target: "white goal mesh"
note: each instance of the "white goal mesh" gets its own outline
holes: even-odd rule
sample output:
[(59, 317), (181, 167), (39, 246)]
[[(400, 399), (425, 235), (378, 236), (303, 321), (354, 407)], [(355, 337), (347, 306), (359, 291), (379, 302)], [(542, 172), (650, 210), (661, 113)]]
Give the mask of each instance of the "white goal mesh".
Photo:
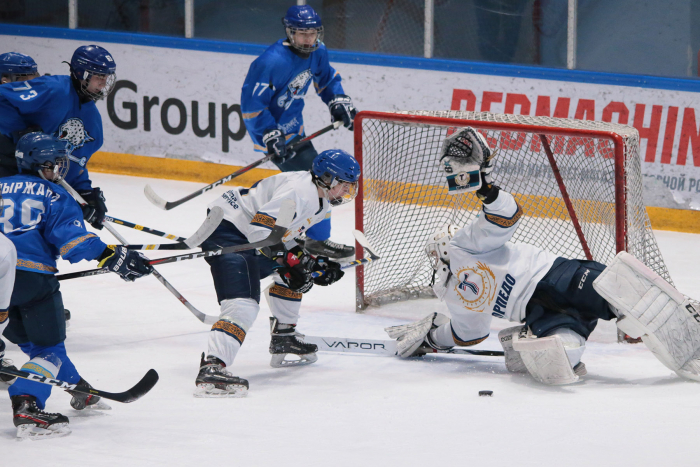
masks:
[(512, 241), (532, 244), (567, 258), (588, 258), (608, 264), (621, 249), (628, 251), (670, 282), (670, 277), (657, 246), (643, 202), (638, 132), (633, 127), (610, 123), (518, 115), (451, 111), (414, 111), (393, 113), (361, 112), (356, 119), (355, 152), (362, 168), (360, 193), (356, 201), (356, 224), (382, 256), (381, 260), (358, 271), (358, 308), (433, 294), (429, 284), (433, 274), (423, 250), (427, 236), (445, 224), (465, 225), (480, 212), (480, 204), (474, 194), (449, 195), (438, 162), (442, 141), (457, 127), (471, 126), (480, 130), (492, 148), (496, 149), (494, 176), (496, 184), (515, 195), (525, 214)]

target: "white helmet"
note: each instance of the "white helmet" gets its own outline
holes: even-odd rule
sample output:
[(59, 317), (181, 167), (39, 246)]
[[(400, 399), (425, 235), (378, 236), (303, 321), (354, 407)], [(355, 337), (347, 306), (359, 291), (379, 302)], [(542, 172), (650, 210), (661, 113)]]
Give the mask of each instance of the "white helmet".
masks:
[(425, 246), (425, 251), (428, 256), (431, 266), (436, 271), (441, 263), (449, 265), (450, 261), (449, 252), (449, 244), (453, 236), (457, 233), (458, 227), (454, 225), (446, 225), (429, 236)]

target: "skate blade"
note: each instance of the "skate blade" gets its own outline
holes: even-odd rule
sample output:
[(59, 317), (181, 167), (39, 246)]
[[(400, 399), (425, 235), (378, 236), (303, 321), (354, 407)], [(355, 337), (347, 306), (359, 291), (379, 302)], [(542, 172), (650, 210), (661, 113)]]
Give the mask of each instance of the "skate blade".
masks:
[[(309, 354), (300, 355), (292, 354), (273, 354), (270, 363), (271, 367), (276, 368), (283, 368), (290, 367), (307, 365), (316, 362), (318, 358), (314, 352)], [(286, 355), (295, 355), (299, 357), (299, 359), (289, 360), (285, 360)]]
[(245, 386), (239, 385), (227, 385), (226, 389), (220, 389), (215, 387), (214, 384), (199, 384), (192, 395), (197, 398), (239, 398), (247, 395), (248, 390)]
[(47, 429), (38, 427), (34, 425), (30, 424), (21, 425), (17, 427), (17, 437), (21, 440), (29, 439), (33, 441), (66, 436), (70, 434), (71, 430), (66, 422), (52, 425)]

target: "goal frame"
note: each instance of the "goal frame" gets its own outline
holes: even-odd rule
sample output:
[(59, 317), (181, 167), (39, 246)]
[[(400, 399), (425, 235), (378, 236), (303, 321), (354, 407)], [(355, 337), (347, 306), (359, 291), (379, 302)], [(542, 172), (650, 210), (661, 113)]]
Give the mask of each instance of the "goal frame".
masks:
[[(547, 135), (594, 138), (611, 141), (614, 161), (615, 225), (615, 239), (616, 253), (627, 250), (628, 243), (626, 198), (625, 144), (622, 136), (614, 131), (587, 129), (563, 128), (517, 123), (498, 122), (430, 116), (402, 114), (389, 112), (361, 111), (354, 118), (354, 146), (355, 158), (363, 168), (363, 122), (368, 119), (402, 123), (425, 124), (449, 127), (463, 127), (470, 126), (477, 129), (510, 131), (515, 132), (527, 132), (538, 135), (550, 163), (565, 204), (588, 259), (592, 259), (563, 180), (559, 172)], [(364, 179), (361, 175), (358, 185), (358, 192), (355, 202), (355, 228), (364, 232)], [(356, 269), (357, 305), (358, 312), (366, 307), (364, 301), (364, 265)], [(364, 258), (364, 252), (359, 244), (356, 244), (356, 259)]]

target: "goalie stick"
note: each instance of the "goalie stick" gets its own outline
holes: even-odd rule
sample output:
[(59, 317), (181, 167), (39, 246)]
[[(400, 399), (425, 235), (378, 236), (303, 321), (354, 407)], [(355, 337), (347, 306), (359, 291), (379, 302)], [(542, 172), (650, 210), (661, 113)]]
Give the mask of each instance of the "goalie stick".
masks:
[[(217, 186), (227, 182), (249, 171), (258, 166), (271, 160), (273, 156), (268, 155), (237, 171), (208, 185), (203, 188), (180, 199), (172, 202), (168, 201), (156, 194), (154, 190), (147, 184), (144, 188), (144, 194), (149, 201), (156, 206), (164, 210), (170, 210), (194, 198), (203, 194)], [(317, 137), (325, 133), (338, 128), (343, 122), (335, 122), (308, 136), (290, 145), (287, 150), (292, 150), (296, 147)]]
[[(319, 351), (350, 353), (370, 354), (388, 356), (397, 356), (397, 345), (395, 340), (377, 340), (313, 336), (305, 336), (301, 338), (304, 342), (317, 345)], [(481, 356), (504, 356), (504, 351), (482, 350), (475, 350), (463, 348), (453, 348), (443, 350), (431, 349), (427, 349), (426, 353), (455, 354), (461, 354)]]
[[(296, 205), (293, 200), (287, 199), (282, 202), (280, 209), (280, 213), (273, 228), (268, 237), (261, 241), (240, 245), (225, 247), (218, 249), (205, 251), (150, 260), (148, 264), (152, 266), (154, 265), (163, 264), (213, 256), (222, 255), (241, 251), (261, 248), (274, 245), (281, 242), (295, 214)], [(101, 274), (109, 272), (106, 268), (101, 268), (59, 275), (57, 276), (58, 280), (64, 280)]]
[(130, 389), (126, 391), (118, 393), (112, 393), (97, 389), (69, 383), (61, 380), (49, 378), (45, 376), (40, 375), (19, 370), (12, 370), (5, 367), (0, 367), (0, 373), (1, 373), (36, 382), (54, 386), (65, 390), (69, 390), (85, 394), (94, 395), (110, 400), (125, 403), (133, 402), (141, 398), (151, 390), (159, 380), (158, 374), (154, 369), (150, 369), (138, 383)]

